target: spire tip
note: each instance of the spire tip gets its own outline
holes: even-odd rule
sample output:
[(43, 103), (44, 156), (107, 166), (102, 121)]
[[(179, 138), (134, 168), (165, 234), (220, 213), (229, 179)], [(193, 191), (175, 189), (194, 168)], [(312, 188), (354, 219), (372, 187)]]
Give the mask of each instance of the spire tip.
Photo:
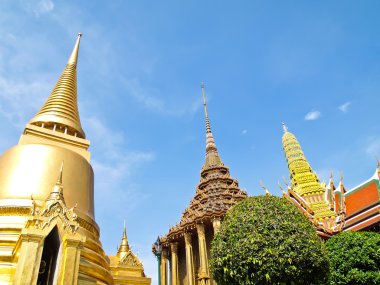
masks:
[(284, 133), (288, 132), (288, 129), (285, 123), (283, 122), (282, 121), (282, 126)]

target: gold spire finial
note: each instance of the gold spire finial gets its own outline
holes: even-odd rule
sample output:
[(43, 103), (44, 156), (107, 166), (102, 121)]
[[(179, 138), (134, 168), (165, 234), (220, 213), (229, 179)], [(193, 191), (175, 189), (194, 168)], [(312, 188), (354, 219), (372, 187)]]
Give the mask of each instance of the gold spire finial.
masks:
[(123, 234), (123, 240), (125, 238), (126, 240), (126, 222), (124, 219), (124, 223)]
[(63, 173), (64, 161), (62, 160), (58, 177), (56, 182), (46, 201), (51, 201), (55, 200), (60, 199), (64, 201), (63, 194), (63, 183), (62, 185), (63, 179)]
[(201, 85), (203, 101), (205, 115), (206, 127), (206, 133), (211, 133), (210, 121), (209, 120), (207, 109), (207, 105), (205, 93), (205, 86), (203, 81), (201, 84)]
[(67, 64), (52, 92), (45, 103), (35, 117), (30, 120), (29, 124), (35, 125), (50, 129), (70, 135), (85, 138), (85, 134), (81, 126), (77, 103), (77, 81), (76, 70), (81, 33), (79, 33), (77, 40)]
[(285, 123), (283, 122), (282, 121), (282, 126), (284, 133), (288, 132), (288, 129)]
[(205, 166), (210, 167), (208, 166), (215, 165), (219, 165), (222, 163), (219, 156), (213, 136), (213, 135), (211, 131), (210, 123), (207, 110), (207, 106), (205, 93), (204, 88), (204, 84), (203, 81), (201, 85), (202, 91), (203, 102), (205, 115), (206, 129), (206, 161)]
[(72, 52), (67, 63), (68, 64), (72, 65), (76, 65), (77, 64), (78, 56), (79, 47), (81, 36), (82, 38), (82, 33), (78, 33), (77, 41), (76, 42)]
[(62, 160), (61, 164), (60, 171), (57, 181), (57, 183), (61, 185), (62, 184), (63, 170), (64, 165), (64, 161)]
[(378, 157), (377, 160), (377, 168), (380, 168), (380, 159)]

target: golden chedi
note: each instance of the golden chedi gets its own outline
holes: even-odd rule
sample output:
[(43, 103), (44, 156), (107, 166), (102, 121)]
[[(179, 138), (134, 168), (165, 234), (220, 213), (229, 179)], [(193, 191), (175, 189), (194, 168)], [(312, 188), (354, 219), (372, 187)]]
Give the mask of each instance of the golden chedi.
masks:
[(114, 284), (109, 267), (109, 260), (102, 248), (99, 238), (99, 229), (94, 216), (94, 175), (90, 162), (89, 143), (82, 128), (77, 107), (77, 87), (76, 72), (81, 34), (79, 34), (75, 46), (64, 70), (50, 96), (35, 117), (27, 124), (18, 144), (0, 156), (0, 284)]

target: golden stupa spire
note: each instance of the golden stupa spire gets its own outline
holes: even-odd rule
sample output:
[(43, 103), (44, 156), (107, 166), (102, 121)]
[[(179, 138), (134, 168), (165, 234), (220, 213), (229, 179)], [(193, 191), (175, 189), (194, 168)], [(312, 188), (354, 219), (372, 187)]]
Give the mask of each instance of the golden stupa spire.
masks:
[(30, 124), (39, 126), (82, 138), (85, 138), (85, 134), (81, 126), (77, 103), (77, 81), (76, 70), (78, 59), (78, 54), (80, 41), (82, 34), (79, 32), (77, 40), (66, 66), (49, 97), (35, 117), (28, 122)]
[(311, 168), (309, 163), (306, 158), (298, 141), (294, 135), (288, 131), (288, 129), (284, 123), (282, 124), (284, 132), (282, 139), (283, 148), (288, 164), (291, 182), (294, 190), (297, 194), (302, 196), (308, 194), (317, 194), (325, 192), (321, 185), (318, 177)]
[(118, 250), (117, 256), (121, 259), (130, 251), (130, 249), (126, 233), (126, 224), (124, 220), (124, 223), (123, 234), (119, 249)]
[(326, 187), (322, 186), (316, 173), (312, 169), (303, 152), (299, 143), (294, 135), (288, 131), (285, 125), (284, 132), (282, 139), (283, 147), (288, 164), (292, 188), (293, 191), (303, 198), (314, 212), (314, 219), (329, 219), (336, 216), (335, 212), (331, 211), (329, 205), (326, 200), (325, 195)]
[(222, 164), (221, 160), (219, 156), (213, 135), (211, 129), (210, 122), (207, 110), (207, 106), (205, 93), (204, 88), (204, 83), (201, 84), (203, 101), (205, 115), (206, 131), (206, 158), (205, 167)]

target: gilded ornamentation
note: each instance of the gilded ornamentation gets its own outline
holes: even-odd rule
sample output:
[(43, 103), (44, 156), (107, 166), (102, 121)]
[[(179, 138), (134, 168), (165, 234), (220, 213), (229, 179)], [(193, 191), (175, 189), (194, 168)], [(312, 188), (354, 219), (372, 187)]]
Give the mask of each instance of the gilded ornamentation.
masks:
[(341, 224), (341, 220), (337, 218), (337, 214), (330, 209), (330, 203), (326, 199), (326, 184), (321, 183), (317, 175), (313, 172), (303, 152), (299, 143), (294, 135), (288, 131), (288, 129), (283, 123), (284, 134), (282, 138), (283, 148), (288, 164), (291, 182), (291, 186), (288, 190), (290, 196), (297, 200), (297, 203), (303, 205), (304, 209), (309, 213), (313, 223), (320, 229), (326, 232), (331, 233), (339, 230), (342, 225), (337, 224), (338, 220)]
[(129, 253), (123, 257), (120, 261), (120, 263), (125, 265), (134, 267), (141, 266), (142, 266), (141, 262), (130, 250)]
[(44, 217), (48, 219), (42, 222), (43, 223), (37, 222), (36, 224), (36, 228), (43, 229), (49, 226), (54, 219), (59, 218), (62, 222), (64, 224), (64, 228), (69, 230), (71, 233), (75, 233), (80, 225), (76, 222), (77, 218), (77, 215), (74, 210), (76, 206), (72, 208), (68, 208), (64, 200), (63, 193), (62, 176), (63, 178), (63, 162), (62, 162), (59, 176), (57, 181), (52, 191), (37, 215), (37, 219)]

